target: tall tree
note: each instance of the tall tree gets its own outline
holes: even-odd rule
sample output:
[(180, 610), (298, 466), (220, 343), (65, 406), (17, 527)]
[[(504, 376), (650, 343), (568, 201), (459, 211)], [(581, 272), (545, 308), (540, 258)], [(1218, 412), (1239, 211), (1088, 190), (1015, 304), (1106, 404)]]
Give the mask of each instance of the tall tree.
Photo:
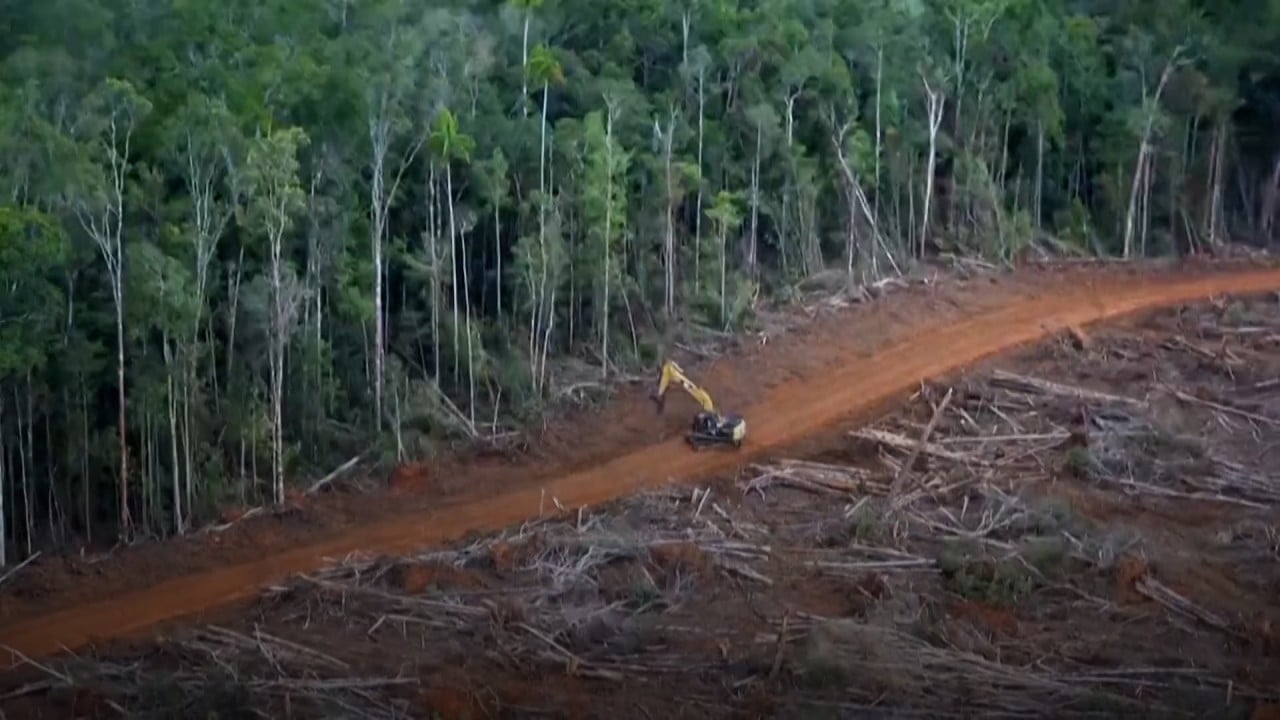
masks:
[[(452, 349), (455, 355), (459, 352), (458, 334), (459, 326), (459, 306), (465, 305), (465, 324), (470, 417), (471, 423), (475, 423), (474, 411), (476, 402), (475, 359), (472, 344), (471, 310), (469, 299), (470, 288), (466, 276), (466, 258), (459, 259), (459, 247), (462, 243), (455, 216), (455, 197), (452, 170), (452, 165), (456, 162), (466, 163), (470, 161), (475, 148), (474, 140), (461, 132), (456, 116), (447, 107), (438, 114), (430, 139), (432, 149), (445, 169), (450, 250), (453, 322), (453, 340)], [(457, 276), (459, 267), (463, 270), (462, 295), (459, 299), (459, 284)]]
[(119, 528), (122, 539), (132, 539), (132, 521), (129, 500), (129, 454), (127, 424), (124, 312), (124, 280), (125, 264), (123, 238), (125, 225), (126, 185), (131, 165), (134, 134), (153, 106), (126, 80), (110, 78), (97, 87), (86, 100), (78, 118), (76, 129), (84, 148), (84, 162), (69, 193), (69, 202), (81, 226), (97, 246), (105, 263), (115, 309), (117, 380), (117, 412), (119, 463)]
[(285, 449), (283, 411), (285, 352), (296, 320), (300, 286), (292, 267), (285, 255), (285, 242), (299, 212), (305, 208), (306, 196), (300, 185), (298, 151), (310, 141), (302, 128), (291, 127), (276, 130), (250, 144), (246, 160), (247, 224), (265, 237), (268, 248), (268, 277), (270, 296), (268, 323), (269, 331), (270, 397), (273, 497), (276, 503), (284, 501), (284, 461)]
[(550, 183), (547, 165), (547, 147), (548, 111), (551, 85), (564, 82), (563, 68), (551, 49), (543, 44), (534, 48), (529, 63), (529, 74), (543, 88), (540, 120), (539, 167), (538, 193), (536, 199), (538, 211), (538, 276), (530, 334), (531, 375), (536, 393), (541, 394), (545, 375), (545, 361), (554, 320), (554, 288), (550, 287), (551, 258), (547, 245), (547, 217), (550, 204)]
[(365, 113), (369, 146), (369, 195), (374, 305), (373, 392), (375, 428), (383, 425), (383, 393), (386, 351), (386, 314), (384, 245), (388, 238), (390, 210), (403, 178), (425, 141), (426, 133), (412, 121), (417, 102), (418, 66), (423, 56), (423, 29), (411, 25), (412, 10), (404, 0), (381, 0), (368, 8), (370, 15), (365, 32), (357, 37), (358, 55), (372, 71), (364, 85)]

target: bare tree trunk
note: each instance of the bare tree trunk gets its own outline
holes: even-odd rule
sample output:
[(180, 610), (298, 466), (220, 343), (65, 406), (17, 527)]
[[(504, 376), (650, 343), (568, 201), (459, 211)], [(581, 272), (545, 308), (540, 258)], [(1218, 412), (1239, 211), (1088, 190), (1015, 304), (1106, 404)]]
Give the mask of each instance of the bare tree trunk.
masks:
[(281, 269), (282, 260), (283, 228), (277, 233), (273, 227), (270, 252), (270, 269), (273, 301), (272, 320), (273, 332), (269, 343), (271, 380), (270, 401), (272, 444), (272, 465), (273, 499), (276, 504), (284, 501), (282, 421), (284, 348), (285, 330), (285, 302)]
[[(1140, 189), (1144, 172), (1150, 172), (1147, 168), (1151, 151), (1150, 140), (1156, 115), (1159, 111), (1160, 98), (1173, 70), (1177, 66), (1182, 50), (1181, 45), (1175, 49), (1163, 70), (1150, 107), (1146, 108), (1146, 116), (1142, 133), (1130, 188), (1128, 207), (1126, 214), (1124, 228), (1123, 257), (1127, 259), (1132, 256), (1134, 237), (1138, 225), (1137, 215)], [(1144, 104), (1147, 100), (1144, 87)]]
[[(117, 373), (118, 437), (120, 456), (120, 469), (119, 490), (121, 535), (124, 539), (132, 538), (132, 521), (129, 508), (129, 486), (126, 411), (126, 399), (122, 286), (116, 290), (117, 299), (116, 308)], [(121, 284), (118, 279), (112, 284)]]
[(451, 179), (451, 164), (446, 157), (444, 164), (446, 183), (446, 207), (448, 215), (450, 273), (452, 298), (452, 353), (454, 361), (454, 377), (457, 377), (460, 363), (459, 342), (459, 295), (457, 247), (458, 243), (458, 236), (454, 210), (454, 197)]
[(34, 399), (29, 370), (26, 380), (27, 395), (27, 419), (25, 425), (26, 452), (27, 462), (24, 468), (24, 478), (27, 532), (28, 556), (34, 554), (33, 536), (37, 528), (34, 521), (34, 485), (37, 471), (34, 452)]
[(122, 235), (124, 210), (123, 200), (133, 126), (132, 119), (122, 128), (118, 117), (112, 115), (108, 124), (109, 136), (109, 199), (99, 215), (97, 209), (91, 210), (80, 204), (74, 209), (82, 227), (95, 242), (106, 264), (115, 308), (116, 336), (119, 463), (119, 500), (120, 538), (127, 542), (132, 536), (132, 519), (130, 514), (128, 485), (129, 475), (127, 436), (123, 317), (124, 313), (123, 271), (124, 267)]
[(22, 499), (22, 513), (26, 555), (29, 557), (32, 553), (31, 523), (30, 516), (30, 493), (27, 460), (24, 444), (24, 424), (22, 402), (15, 386), (13, 394), (17, 416), (16, 428), (17, 434), (17, 451)]
[(503, 280), (502, 265), (500, 208), (499, 203), (495, 202), (493, 207), (494, 233), (494, 251), (497, 281), (496, 286), (496, 317), (500, 319), (502, 316), (502, 294)]
[(385, 139), (375, 141), (375, 155), (371, 186), (371, 205), (373, 216), (371, 244), (374, 279), (374, 356), (373, 360), (374, 374), (374, 430), (380, 430), (382, 426), (382, 397), (384, 382), (384, 365), (385, 357), (383, 320), (384, 314), (383, 263), (383, 251), (382, 244), (385, 233), (384, 188), (383, 168), (386, 150)]
[(877, 51), (875, 108), (874, 191), (872, 211), (879, 223), (879, 200), (881, 184), (882, 130), (882, 116), (883, 54), (883, 46), (878, 43)]
[(908, 178), (904, 188), (907, 193), (907, 201), (908, 227), (910, 235), (908, 245), (913, 251), (919, 244), (916, 203), (914, 188), (916, 161), (914, 155), (909, 155), (908, 160)]
[(1221, 204), (1223, 180), (1222, 175), (1222, 168), (1227, 124), (1223, 118), (1218, 117), (1210, 152), (1210, 191), (1206, 202), (1207, 208), (1203, 214), (1206, 219), (1206, 225), (1204, 232), (1210, 246), (1218, 245), (1219, 215)]
[(168, 337), (166, 332), (162, 338), (162, 349), (167, 371), (166, 385), (167, 393), (167, 412), (169, 424), (172, 469), (171, 476), (171, 489), (173, 509), (174, 531), (177, 535), (183, 534), (185, 527), (183, 511), (183, 495), (179, 457), (179, 437), (177, 415), (177, 385), (174, 380), (173, 359)]
[(922, 77), (927, 95), (929, 123), (929, 149), (926, 173), (922, 212), (921, 229), (919, 240), (919, 256), (923, 257), (928, 237), (928, 231), (931, 219), (930, 214), (935, 172), (936, 168), (937, 138), (941, 123), (945, 101), (945, 97), (940, 90), (934, 92), (927, 79)]
[(554, 328), (556, 316), (555, 313), (555, 299), (556, 291), (553, 287), (548, 303), (549, 310), (546, 324), (543, 335), (539, 375), (538, 386), (540, 394), (545, 387), (546, 380), (547, 364), (551, 335)]
[(673, 148), (676, 114), (673, 106), (670, 112), (670, 118), (664, 140), (664, 155), (667, 205), (665, 216), (665, 230), (663, 252), (663, 258), (665, 270), (664, 279), (664, 311), (668, 318), (674, 317), (676, 308), (676, 276), (675, 267), (677, 260), (676, 255), (674, 217), (676, 200), (676, 179), (674, 173)]
[(755, 154), (751, 179), (752, 185), (751, 214), (751, 222), (750, 226), (747, 263), (748, 273), (753, 277), (755, 276), (758, 247), (758, 222), (760, 167), (762, 148), (762, 126), (757, 123), (756, 132)]
[(528, 114), (528, 76), (529, 34), (531, 17), (532, 13), (531, 9), (526, 8), (523, 24), (522, 43), (522, 91), (520, 103), (523, 117), (527, 118)]
[[(531, 328), (531, 367), (535, 392), (541, 397), (543, 389), (541, 379), (544, 375), (538, 370), (539, 358), (537, 343), (539, 325), (546, 309), (544, 305), (547, 293), (548, 257), (546, 249), (546, 212), (548, 183), (546, 170), (547, 150), (547, 115), (549, 92), (549, 83), (544, 81), (540, 130), (540, 182), (539, 205), (539, 230), (540, 274), (535, 305), (536, 319)], [(550, 309), (551, 320), (554, 320), (554, 304)], [(548, 326), (543, 338), (549, 338), (550, 327)], [(542, 358), (545, 364), (545, 345)]]
[(603, 236), (603, 259), (604, 273), (603, 302), (601, 310), (601, 358), (602, 380), (608, 380), (609, 356), (609, 332), (611, 273), (611, 254), (610, 237), (612, 226), (614, 166), (612, 126), (614, 111), (613, 105), (607, 102), (605, 132), (607, 173), (605, 195), (605, 222)]
[[(793, 150), (794, 138), (795, 103), (802, 93), (802, 85), (799, 89), (789, 84), (783, 98), (786, 118), (786, 151), (787, 174), (782, 191), (782, 203), (779, 228), (777, 233), (780, 246), (780, 258), (782, 277), (790, 277), (790, 259), (788, 250), (791, 246), (791, 217), (793, 201), (798, 205), (798, 184), (796, 162)], [(798, 250), (803, 264), (804, 249), (802, 236), (797, 233), (800, 238)], [(796, 213), (801, 212), (797, 206)], [(802, 221), (797, 223), (803, 227)]]
[[(448, 194), (448, 207), (451, 241), (451, 257), (454, 276), (453, 288), (454, 338), (454, 356), (458, 357), (458, 310), (459, 296), (457, 278), (457, 260), (454, 255), (461, 239), (456, 227), (453, 189), (450, 162), (445, 162), (446, 190)], [(462, 256), (462, 282), (463, 288), (462, 301), (465, 305), (466, 340), (469, 392), (469, 418), (473, 427), (475, 423), (475, 413), (476, 391), (474, 372), (474, 358), (472, 344), (472, 338), (466, 251), (463, 247)]]
[[(191, 219), (194, 233), (191, 239), (195, 252), (195, 313), (192, 321), (190, 341), (187, 351), (181, 354), (183, 373), (181, 380), (181, 433), (183, 448), (186, 505), (189, 510), (194, 500), (196, 469), (194, 459), (190, 391), (198, 375), (200, 333), (205, 309), (210, 265), (226, 227), (234, 215), (234, 203), (219, 210), (215, 198), (221, 174), (219, 166), (229, 174), (233, 171), (229, 153), (225, 149), (212, 151), (212, 156), (206, 153), (209, 147), (198, 144), (193, 133), (189, 129), (185, 136), (186, 166), (186, 181), (191, 197)], [(177, 521), (177, 531), (180, 535), (186, 529), (179, 511)], [(175, 504), (175, 513), (181, 509)], [(175, 475), (179, 472), (175, 465)]]
[[(1158, 170), (1157, 164), (1158, 160), (1153, 154), (1143, 177), (1143, 191), (1140, 235), (1139, 240), (1139, 253), (1143, 257), (1148, 256), (1148, 241), (1150, 237), (1151, 219), (1151, 210), (1152, 204), (1151, 199)], [(1171, 204), (1171, 213), (1173, 207)]]
[[(89, 426), (87, 402), (87, 396), (82, 375), (79, 380), (80, 393), (82, 442), (81, 451), (81, 476), (86, 542), (92, 543), (92, 536), (93, 518), (89, 474)], [(0, 545), (3, 545), (3, 483), (0, 479)], [(0, 446), (0, 476), (3, 473), (4, 452)], [(0, 565), (3, 565), (3, 553), (0, 549)], [(0, 442), (3, 437), (0, 433)]]
[(853, 124), (852, 120), (839, 123), (833, 108), (830, 119), (832, 130), (831, 138), (841, 172), (847, 207), (846, 240), (846, 281), (852, 285), (854, 281), (854, 266), (861, 252), (857, 239), (857, 216), (860, 212), (872, 231), (875, 245), (872, 251), (873, 258), (877, 247), (883, 252), (898, 275), (902, 272), (885, 244), (874, 214), (859, 181), (853, 165), (844, 151), (844, 141)]
[(695, 219), (694, 288), (695, 295), (700, 291), (700, 274), (701, 232), (703, 209), (703, 186), (702, 179), (704, 156), (704, 130), (705, 114), (704, 69), (700, 63), (698, 71), (698, 118), (697, 141), (697, 163), (699, 178), (696, 200)]
[(432, 162), (428, 173), (425, 204), (426, 227), (425, 232), (431, 280), (430, 293), (430, 304), (432, 336), (432, 363), (431, 376), (434, 384), (439, 385), (440, 361), (440, 315), (439, 310), (441, 274), (439, 266), (440, 262), (438, 246), (437, 198), (438, 190), (435, 163)]
[(722, 328), (728, 328), (727, 303), (726, 297), (727, 291), (727, 228), (722, 226), (719, 233), (720, 276), (719, 280), (720, 312), (721, 324)]
[(682, 64), (688, 65), (688, 55), (689, 41), (691, 29), (691, 21), (690, 12), (686, 9), (682, 14), (681, 20), (682, 28)]
[(1131, 258), (1135, 232), (1135, 225), (1140, 197), (1141, 182), (1147, 161), (1148, 146), (1145, 137), (1140, 142), (1138, 154), (1131, 183), (1128, 207), (1125, 219), (1122, 254), (1125, 259)]
[(398, 157), (394, 176), (388, 185), (386, 176), (388, 156), (392, 139), (392, 115), (398, 102), (387, 90), (379, 95), (377, 107), (370, 109), (367, 121), (372, 152), (370, 194), (371, 238), (374, 280), (374, 396), (375, 430), (381, 430), (383, 423), (383, 388), (385, 380), (385, 305), (383, 245), (387, 235), (390, 206), (405, 172), (412, 163), (425, 140), (425, 135), (420, 135), (412, 141), (402, 156)]
[[(964, 15), (958, 13), (951, 16), (954, 27), (954, 71), (955, 81), (954, 104), (954, 123), (953, 136), (957, 144), (962, 143), (963, 133), (963, 118), (962, 113), (964, 100), (968, 43), (971, 27), (974, 17), (961, 11)], [(930, 138), (929, 175), (927, 180), (930, 190), (925, 197), (925, 224), (930, 222), (931, 191), (934, 180), (936, 149), (936, 131), (933, 127), (932, 109), (930, 109)], [(957, 206), (959, 195), (952, 191), (949, 198), (948, 220), (953, 232), (958, 234), (960, 229)], [(921, 234), (921, 256), (925, 251), (924, 245), (927, 241), (927, 234)], [(930, 90), (930, 106), (934, 104)], [(942, 96), (943, 91), (940, 87), (938, 96)]]
[(1280, 154), (1273, 160), (1273, 167), (1266, 185), (1263, 189), (1260, 209), (1259, 228), (1264, 238), (1270, 241), (1277, 211), (1278, 198), (1280, 198)]

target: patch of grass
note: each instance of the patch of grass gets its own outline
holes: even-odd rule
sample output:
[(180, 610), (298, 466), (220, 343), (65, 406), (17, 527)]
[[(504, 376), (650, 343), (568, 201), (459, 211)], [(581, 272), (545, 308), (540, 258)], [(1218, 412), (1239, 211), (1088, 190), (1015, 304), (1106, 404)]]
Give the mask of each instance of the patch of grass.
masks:
[(843, 548), (855, 543), (867, 545), (877, 544), (889, 539), (889, 529), (885, 523), (881, 508), (871, 503), (866, 503), (856, 509), (848, 519), (842, 518), (824, 523), (817, 541), (822, 548)]
[(178, 717), (199, 718), (203, 720), (229, 720), (234, 718), (253, 717), (254, 700), (248, 687), (232, 677), (212, 677), (208, 684), (201, 686), (193, 693), (170, 678), (157, 678), (156, 683), (140, 687), (135, 708), (143, 717)]
[(1221, 318), (1224, 324), (1235, 325), (1241, 325), (1245, 324), (1248, 318), (1248, 311), (1245, 303), (1235, 300), (1230, 302), (1222, 312)]
[(1061, 536), (1037, 536), (1025, 538), (1020, 544), (1018, 554), (1043, 575), (1047, 578), (1055, 578), (1061, 576), (1069, 559), (1067, 544)]
[(1080, 479), (1094, 479), (1103, 466), (1088, 447), (1078, 446), (1070, 449), (1064, 462), (1064, 468), (1069, 475)]
[(967, 599), (1001, 607), (1012, 607), (1024, 600), (1038, 587), (1035, 575), (1019, 557), (992, 558), (970, 544), (962, 542), (948, 542), (937, 560), (946, 586), (952, 592)]
[(1087, 533), (1092, 527), (1091, 522), (1076, 511), (1067, 500), (1055, 497), (1030, 498), (1026, 502), (1029, 512), (1025, 519), (1014, 524), (1014, 537), (1030, 536), (1057, 536), (1066, 531), (1074, 534)]
[(873, 542), (884, 538), (886, 534), (883, 517), (876, 509), (864, 504), (855, 511), (850, 521), (850, 531), (851, 539), (865, 543)]
[(631, 586), (627, 605), (635, 610), (650, 608), (660, 603), (664, 600), (662, 591), (647, 576), (638, 578)]

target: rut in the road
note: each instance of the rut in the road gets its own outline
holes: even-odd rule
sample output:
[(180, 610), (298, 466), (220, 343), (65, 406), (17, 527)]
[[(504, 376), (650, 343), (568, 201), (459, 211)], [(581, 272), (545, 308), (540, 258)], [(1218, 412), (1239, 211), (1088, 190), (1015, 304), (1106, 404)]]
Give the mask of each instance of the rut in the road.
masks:
[[(1037, 298), (1028, 298), (988, 314), (905, 339), (874, 356), (850, 361), (813, 382), (782, 384), (745, 412), (751, 431), (747, 446), (737, 453), (691, 452), (679, 438), (652, 445), (589, 469), (535, 485), (531, 483), (489, 498), (453, 503), (420, 516), (377, 524), (325, 541), (259, 560), (183, 577), (0, 628), (0, 644), (33, 659), (94, 641), (131, 635), (154, 625), (256, 595), (263, 586), (294, 572), (306, 572), (353, 551), (393, 553), (450, 540), (468, 531), (497, 529), (533, 517), (554, 497), (564, 506), (592, 505), (676, 479), (689, 480), (730, 469), (839, 422), (863, 419), (926, 379), (946, 374), (982, 359), (1072, 325), (1082, 325), (1138, 311), (1224, 293), (1251, 294), (1280, 288), (1280, 270), (1252, 270), (1185, 278), (1117, 279)], [(6, 662), (11, 668), (22, 660), (16, 654)]]

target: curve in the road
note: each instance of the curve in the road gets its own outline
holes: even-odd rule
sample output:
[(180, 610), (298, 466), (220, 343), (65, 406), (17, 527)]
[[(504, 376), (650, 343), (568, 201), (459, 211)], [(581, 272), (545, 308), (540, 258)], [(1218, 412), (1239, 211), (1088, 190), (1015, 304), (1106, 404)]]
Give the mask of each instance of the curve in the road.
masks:
[(915, 387), (923, 380), (951, 372), (989, 356), (1038, 339), (1066, 327), (1084, 325), (1151, 308), (1223, 294), (1252, 294), (1280, 289), (1280, 269), (1211, 273), (1195, 278), (1129, 278), (1086, 285), (1070, 292), (1029, 299), (943, 329), (910, 337), (869, 358), (853, 361), (815, 381), (782, 385), (745, 413), (751, 429), (748, 445), (737, 453), (691, 452), (679, 438), (656, 444), (584, 471), (563, 476), (541, 486), (517, 488), (487, 500), (449, 504), (422, 516), (370, 526), (326, 541), (248, 563), (182, 577), (0, 628), (0, 645), (15, 650), (0, 667), (13, 668), (25, 657), (34, 659), (102, 640), (131, 636), (166, 621), (182, 618), (256, 595), (266, 585), (294, 573), (308, 571), (354, 551), (394, 553), (447, 541), (470, 531), (500, 529), (537, 515), (544, 501), (554, 497), (566, 506), (593, 505), (676, 479), (692, 479), (733, 467), (840, 421), (868, 414)]

